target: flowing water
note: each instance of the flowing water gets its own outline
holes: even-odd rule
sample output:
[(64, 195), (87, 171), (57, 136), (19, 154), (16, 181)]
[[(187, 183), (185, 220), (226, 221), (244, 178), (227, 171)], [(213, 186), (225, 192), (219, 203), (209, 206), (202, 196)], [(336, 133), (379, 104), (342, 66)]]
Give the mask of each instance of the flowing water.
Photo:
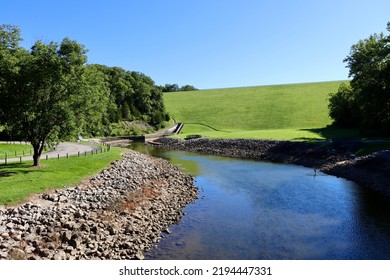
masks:
[(166, 159), (179, 166), (183, 171), (193, 175), (200, 192), (199, 199), (185, 208), (186, 214), (179, 224), (170, 227), (171, 234), (164, 234), (164, 238), (145, 255), (147, 259), (281, 259), (390, 259), (390, 203), (375, 194), (349, 181), (322, 173), (305, 167), (202, 155), (179, 151), (167, 151), (139, 146), (136, 150)]

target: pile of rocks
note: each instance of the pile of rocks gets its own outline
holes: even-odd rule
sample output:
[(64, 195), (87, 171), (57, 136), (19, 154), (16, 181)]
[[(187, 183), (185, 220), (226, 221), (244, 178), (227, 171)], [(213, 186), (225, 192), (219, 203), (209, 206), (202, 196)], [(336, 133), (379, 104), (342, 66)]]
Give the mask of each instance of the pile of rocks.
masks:
[(4, 207), (0, 209), (0, 259), (143, 259), (143, 253), (162, 238), (162, 232), (170, 233), (168, 227), (181, 219), (183, 207), (197, 198), (199, 192), (193, 183), (193, 178), (180, 172), (178, 168), (161, 159), (154, 158), (131, 151), (129, 151), (109, 169), (105, 170), (77, 187), (58, 190), (43, 194), (27, 203), (14, 207)]
[(190, 151), (204, 154), (228, 156), (246, 159), (253, 159), (267, 161), (301, 165), (309, 167), (319, 168), (323, 165), (332, 162), (336, 162), (353, 158), (350, 154), (344, 151), (336, 150), (327, 143), (313, 143), (293, 141), (262, 140), (246, 139), (210, 139), (204, 138), (181, 141), (177, 139), (162, 138), (154, 142), (158, 142), (160, 147), (167, 149), (176, 149)]
[(326, 165), (322, 169), (323, 172), (351, 180), (361, 185), (366, 186), (378, 193), (390, 198), (390, 150), (386, 150), (348, 160)]

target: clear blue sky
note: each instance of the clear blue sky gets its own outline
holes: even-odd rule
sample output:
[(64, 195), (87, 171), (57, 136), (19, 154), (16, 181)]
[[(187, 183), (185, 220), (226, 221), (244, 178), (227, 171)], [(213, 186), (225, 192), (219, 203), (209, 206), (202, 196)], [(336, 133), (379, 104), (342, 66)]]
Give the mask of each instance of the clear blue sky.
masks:
[(176, 83), (180, 85), (191, 84), (201, 89), (335, 80), (348, 79), (348, 70), (342, 61), (348, 55), (351, 45), (373, 33), (387, 32), (386, 25), (390, 18), (390, 0), (330, 0), (324, 1), (290, 0), (128, 0), (0, 0), (0, 22), (20, 26), (22, 34), (24, 47), (29, 49), (36, 40), (60, 42), (64, 37), (68, 37), (86, 46), (88, 50), (88, 62), (121, 67), (127, 70), (139, 71), (151, 77), (157, 84)]

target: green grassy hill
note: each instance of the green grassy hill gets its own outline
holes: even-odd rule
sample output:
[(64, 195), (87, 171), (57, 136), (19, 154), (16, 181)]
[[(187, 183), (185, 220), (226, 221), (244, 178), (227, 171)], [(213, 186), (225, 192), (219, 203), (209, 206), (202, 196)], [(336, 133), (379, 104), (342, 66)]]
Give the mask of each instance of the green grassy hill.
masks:
[(297, 140), (310, 139), (322, 139), (337, 135), (341, 132), (324, 128), (332, 123), (328, 113), (328, 101), (329, 93), (337, 91), (341, 81), (312, 83), (233, 88), (206, 90), (187, 92), (180, 92), (166, 93), (164, 97), (167, 110), (176, 121), (186, 123), (180, 136), (184, 137), (191, 134), (200, 134), (207, 137), (236, 138), (256, 138)]

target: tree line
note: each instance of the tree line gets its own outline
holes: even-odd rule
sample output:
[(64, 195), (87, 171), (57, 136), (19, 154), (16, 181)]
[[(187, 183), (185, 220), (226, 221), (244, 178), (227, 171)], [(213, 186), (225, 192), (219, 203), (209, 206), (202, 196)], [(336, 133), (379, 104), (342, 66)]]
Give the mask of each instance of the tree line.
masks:
[[(349, 69), (350, 82), (341, 84), (337, 92), (331, 94), (329, 102), (329, 113), (336, 126), (347, 128), (356, 128), (361, 129), (363, 133), (386, 135), (390, 135), (390, 35), (380, 34), (375, 33), (366, 39), (360, 41), (352, 46), (349, 54), (344, 61)], [(390, 32), (390, 21), (387, 25), (387, 31)]]
[(145, 122), (157, 129), (162, 127), (165, 121), (170, 119), (165, 109), (163, 101), (162, 90), (151, 78), (139, 72), (125, 70), (121, 68), (95, 64), (87, 65), (86, 47), (66, 37), (60, 42), (51, 42), (46, 44), (38, 40), (29, 50), (20, 46), (21, 39), (20, 30), (17, 26), (2, 24), (0, 28), (0, 128), (15, 140), (29, 141), (32, 145), (34, 152), (34, 165), (38, 165), (41, 154), (45, 146), (60, 140), (73, 139), (78, 135), (97, 136), (107, 136), (111, 134), (113, 125), (123, 120), (133, 121), (138, 120)]
[(195, 87), (191, 85), (185, 85), (181, 87), (177, 84), (165, 84), (164, 86), (160, 86), (161, 90), (164, 92), (172, 92), (189, 91), (196, 91), (199, 90)]

